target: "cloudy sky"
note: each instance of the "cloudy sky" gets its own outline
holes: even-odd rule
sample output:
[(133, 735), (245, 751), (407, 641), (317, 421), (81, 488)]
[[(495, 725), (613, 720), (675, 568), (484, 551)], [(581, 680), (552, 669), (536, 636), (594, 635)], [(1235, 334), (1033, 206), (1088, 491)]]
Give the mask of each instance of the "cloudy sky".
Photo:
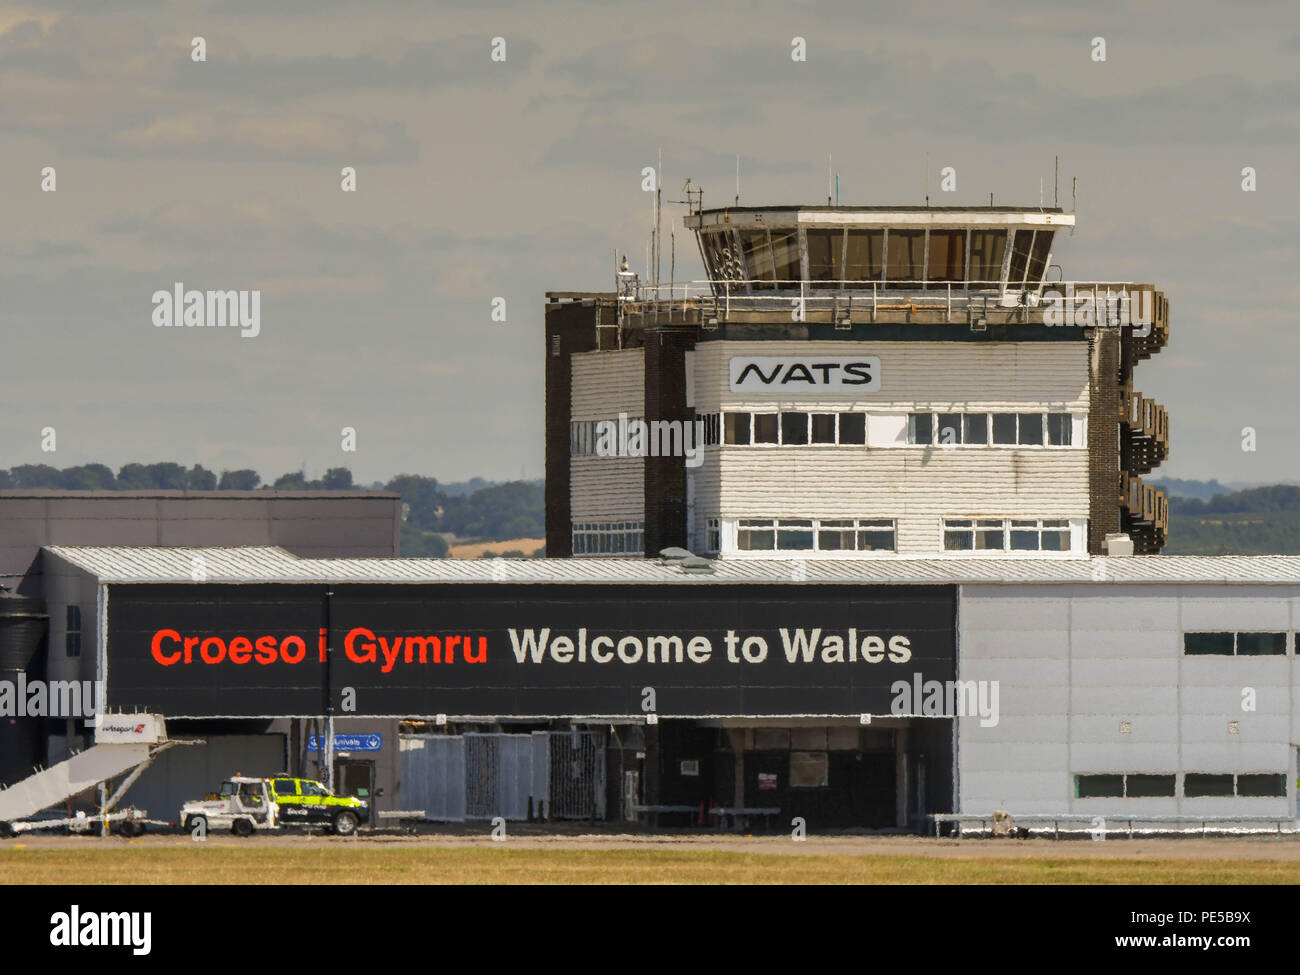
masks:
[[(342, 0), (71, 1), (0, 6), (0, 466), (170, 460), (277, 474), (347, 465), (363, 483), (408, 471), (447, 479), (541, 477), (543, 292), (607, 289), (615, 248), (642, 264), (651, 206), (639, 175), (662, 149), (666, 196), (676, 199), (686, 176), (705, 188), (705, 206), (732, 198), (736, 154), (741, 156), (743, 204), (824, 200), (828, 154), (834, 158), (844, 203), (922, 203), (928, 154), (934, 203), (1035, 203), (1052, 200), (1053, 156), (1060, 154), (1063, 204), (1078, 177), (1078, 230), (1055, 248), (1066, 277), (1152, 281), (1172, 298), (1172, 345), (1137, 371), (1137, 386), (1170, 408), (1174, 444), (1164, 475), (1240, 481), (1300, 479), (1296, 368), (1300, 355), (1300, 70), (1300, 20), (1288, 2), (1185, 3), (915, 2), (664, 3)], [(261, 335), (242, 339), (234, 329), (155, 329), (151, 295), (180, 281), (192, 289), (261, 289)], [(679, 233), (679, 276), (702, 276), (692, 241)], [(957, 193), (938, 193), (937, 169), (956, 167)], [(342, 166), (357, 168), (357, 193), (340, 191)], [(507, 298), (507, 323), (490, 321), (492, 297)], [(340, 451), (342, 427), (357, 429), (357, 452)], [(792, 37), (806, 38), (807, 62), (791, 61)], [(57, 452), (41, 452), (42, 428), (56, 428)], [(55, 167), (57, 191), (42, 193), (42, 168)], [(1244, 166), (1256, 168), (1258, 191), (1242, 192)], [(1240, 449), (1245, 426), (1258, 430), (1257, 451)], [(1105, 38), (1106, 62), (1092, 61), (1093, 37)], [(206, 62), (191, 60), (193, 37), (206, 41)], [(493, 37), (505, 38), (506, 61), (491, 60)]]

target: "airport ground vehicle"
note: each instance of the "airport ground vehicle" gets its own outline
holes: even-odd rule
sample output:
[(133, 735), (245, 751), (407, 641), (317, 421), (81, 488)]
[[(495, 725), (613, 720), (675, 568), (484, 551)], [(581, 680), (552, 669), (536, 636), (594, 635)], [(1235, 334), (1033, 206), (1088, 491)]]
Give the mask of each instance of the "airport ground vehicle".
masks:
[(319, 781), (281, 774), (269, 778), (235, 775), (222, 784), (220, 791), (202, 800), (186, 802), (180, 810), (180, 822), (190, 831), (201, 822), (205, 829), (229, 829), (237, 835), (247, 836), (258, 830), (273, 830), (296, 826), (326, 826), (338, 835), (350, 835), (369, 818), (369, 803), (359, 798), (335, 796)]

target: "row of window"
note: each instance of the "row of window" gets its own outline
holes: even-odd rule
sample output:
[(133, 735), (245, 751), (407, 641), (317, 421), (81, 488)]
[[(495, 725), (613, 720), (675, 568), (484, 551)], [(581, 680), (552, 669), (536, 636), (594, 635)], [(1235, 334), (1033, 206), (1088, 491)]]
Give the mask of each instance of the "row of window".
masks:
[[(825, 519), (741, 518), (736, 523), (736, 549), (740, 551), (841, 552), (896, 552), (897, 534), (895, 519)], [(1071, 550), (1071, 529), (1068, 519), (943, 519), (943, 546), (945, 551), (966, 551), (1067, 552)], [(721, 518), (711, 518), (706, 521), (706, 551), (721, 551)]]
[(1070, 551), (1070, 527), (1067, 519), (944, 519), (943, 546), (945, 551)]
[(908, 443), (916, 445), (1021, 446), (1072, 446), (1072, 415), (1064, 412), (990, 413), (926, 413), (908, 414)]
[[(1234, 797), (1278, 798), (1286, 796), (1286, 773), (1183, 773), (1183, 798)], [(1074, 777), (1076, 798), (1177, 798), (1177, 773), (1144, 773), (1104, 774), (1079, 774)]]
[(572, 550), (574, 555), (595, 555), (644, 554), (644, 522), (629, 522), (574, 523), (572, 529)]
[[(961, 283), (980, 288), (999, 287), (1007, 263), (1006, 289), (1035, 288), (1043, 278), (1055, 229), (869, 229), (809, 228), (804, 232), (807, 255), (807, 279), (812, 289), (869, 289), (873, 285), (911, 289)], [(790, 287), (803, 276), (799, 248), (799, 231), (794, 228), (748, 229), (707, 231), (701, 240), (712, 277), (735, 281), (747, 278), (754, 290)], [(1013, 241), (1009, 261), (1005, 260), (1008, 241)]]
[(598, 424), (606, 421), (588, 420), (586, 421), (571, 421), (570, 426), (570, 453), (575, 456), (595, 454), (598, 440)]
[(1285, 655), (1287, 648), (1287, 634), (1283, 632), (1189, 632), (1184, 634), (1184, 653), (1188, 655)]
[[(907, 441), (909, 445), (1025, 446), (1073, 446), (1073, 416), (1066, 412), (983, 413), (927, 412), (907, 414)], [(770, 413), (732, 412), (706, 415), (705, 420), (705, 445), (799, 445), (818, 444), (863, 445), (867, 443), (866, 414), (858, 412), (818, 412), (787, 411)]]
[(726, 412), (720, 423), (715, 419), (719, 414), (708, 414), (705, 423), (705, 445), (718, 445), (720, 432), (722, 442), (728, 445), (756, 445), (761, 444), (788, 445), (827, 444), (866, 445), (866, 414), (858, 412), (833, 413), (790, 411), (777, 413)]
[[(744, 551), (840, 552), (863, 551), (893, 551), (897, 548), (895, 522), (891, 519), (740, 519), (737, 524), (737, 550)], [(707, 542), (713, 552), (720, 547), (720, 524), (718, 519), (709, 519)]]
[[(988, 413), (925, 412), (907, 414), (907, 441), (908, 445), (1023, 446), (1073, 446), (1072, 415), (1064, 412)], [(867, 441), (866, 413), (785, 411), (781, 412), (731, 412), (702, 414), (704, 445), (865, 445)], [(571, 421), (571, 455), (590, 455), (596, 453), (599, 420)]]

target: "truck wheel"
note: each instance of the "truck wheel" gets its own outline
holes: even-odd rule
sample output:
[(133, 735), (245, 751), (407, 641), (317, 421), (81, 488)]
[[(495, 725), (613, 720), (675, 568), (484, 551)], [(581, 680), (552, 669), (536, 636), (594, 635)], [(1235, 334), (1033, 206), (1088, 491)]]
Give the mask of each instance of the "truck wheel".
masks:
[(186, 818), (184, 822), (184, 829), (188, 832), (193, 833), (196, 827), (202, 824), (204, 835), (207, 833), (208, 823), (206, 816), (200, 815), (191, 815)]
[(123, 819), (118, 828), (119, 835), (125, 838), (133, 838), (136, 834), (136, 825), (131, 819)]
[(0, 822), (0, 838), (9, 838), (15, 835), (13, 828), (8, 822)]
[(339, 812), (334, 818), (333, 823), (333, 830), (336, 835), (345, 836), (353, 834), (356, 830), (358, 825), (358, 818), (356, 814), (347, 810)]
[(244, 819), (236, 819), (232, 825), (232, 829), (235, 835), (241, 837), (247, 837), (253, 834), (254, 830), (253, 824), (250, 820)]

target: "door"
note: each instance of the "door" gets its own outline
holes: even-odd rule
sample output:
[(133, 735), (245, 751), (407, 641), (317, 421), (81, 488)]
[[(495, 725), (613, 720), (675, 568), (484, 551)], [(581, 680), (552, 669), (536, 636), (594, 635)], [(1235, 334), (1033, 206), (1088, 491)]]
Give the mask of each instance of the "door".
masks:
[(374, 788), (375, 765), (373, 761), (349, 759), (336, 761), (334, 779), (336, 786), (336, 795), (342, 797), (354, 797), (371, 802)]
[(292, 778), (277, 778), (272, 781), (272, 787), (280, 821), (285, 825), (309, 823), (310, 811), (298, 789), (298, 781)]
[(332, 822), (332, 818), (335, 807), (329, 803), (330, 793), (325, 786), (314, 780), (303, 779), (298, 782), (300, 790), (300, 801), (307, 812), (306, 821), (315, 824), (328, 824)]

